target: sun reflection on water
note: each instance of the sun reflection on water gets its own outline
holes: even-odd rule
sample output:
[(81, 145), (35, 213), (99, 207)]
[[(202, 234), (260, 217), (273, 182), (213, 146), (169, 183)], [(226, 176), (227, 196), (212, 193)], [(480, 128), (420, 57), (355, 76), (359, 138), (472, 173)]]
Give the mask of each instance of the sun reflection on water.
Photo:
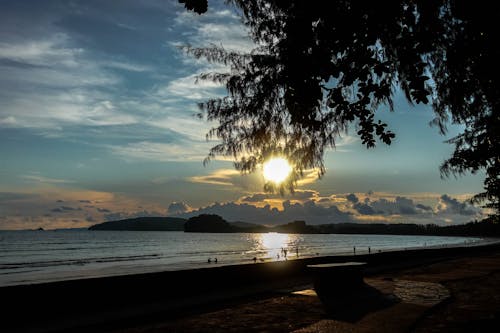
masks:
[(300, 240), (297, 235), (280, 233), (272, 232), (267, 233), (255, 234), (250, 235), (253, 244), (251, 252), (254, 253), (259, 260), (284, 260), (296, 257)]

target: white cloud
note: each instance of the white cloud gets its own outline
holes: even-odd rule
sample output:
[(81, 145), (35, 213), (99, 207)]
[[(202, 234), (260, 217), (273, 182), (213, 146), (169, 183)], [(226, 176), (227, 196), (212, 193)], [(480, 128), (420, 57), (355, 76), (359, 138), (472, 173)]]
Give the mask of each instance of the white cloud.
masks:
[(310, 169), (304, 170), (304, 173), (302, 178), (297, 181), (297, 186), (302, 186), (311, 184), (315, 182), (319, 179), (319, 169), (313, 168), (315, 169)]
[(119, 69), (132, 72), (150, 72), (154, 69), (150, 66), (122, 61), (104, 61), (100, 63), (102, 66), (112, 68)]
[[(193, 117), (183, 117), (179, 110), (178, 116), (172, 115), (160, 116), (145, 122), (150, 126), (166, 129), (174, 130), (177, 132), (194, 141), (198, 141), (205, 140), (207, 131), (209, 130), (209, 125), (206, 121)], [(205, 153), (208, 153), (208, 149)]]
[(6, 59), (31, 65), (44, 66), (48, 67), (52, 66), (77, 67), (79, 63), (76, 58), (84, 52), (81, 48), (72, 48), (64, 46), (68, 41), (68, 36), (62, 33), (56, 33), (48, 38), (41, 40), (35, 40), (23, 41), (16, 43), (0, 43), (0, 59)]
[(121, 110), (109, 93), (101, 92), (121, 83), (123, 79), (106, 69), (106, 67), (118, 68), (133, 71), (147, 71), (149, 67), (115, 61), (103, 61), (91, 58), (83, 49), (70, 47), (70, 39), (66, 34), (56, 33), (39, 40), (25, 40), (0, 44), (0, 59), (12, 61), (0, 66), (0, 85), (3, 96), (0, 111), (0, 126), (9, 127), (42, 128), (63, 128), (69, 124), (100, 126), (131, 124), (138, 121), (126, 110)]
[(132, 124), (138, 121), (134, 116), (118, 109), (109, 99), (109, 97), (94, 91), (88, 91), (84, 89), (69, 89), (69, 90), (48, 94), (34, 91), (27, 95), (11, 96), (10, 100), (3, 102), (4, 107), (0, 110), (0, 114), (4, 114), (3, 121), (0, 122), (4, 127), (37, 128), (43, 129), (54, 128), (63, 128), (68, 125), (95, 126), (120, 125)]
[(189, 211), (193, 209), (186, 204), (187, 203), (181, 202), (171, 202), (167, 209), (167, 214), (172, 215), (176, 215), (184, 213)]
[(187, 76), (178, 78), (171, 81), (164, 87), (162, 87), (157, 90), (157, 94), (161, 97), (165, 97), (178, 96), (190, 100), (204, 100), (210, 98), (221, 96), (221, 85), (211, 81), (204, 80), (196, 81), (196, 74), (192, 74)]
[(2, 118), (0, 120), (0, 127), (17, 127), (18, 122), (17, 121), (15, 117), (11, 116), (6, 116), (8, 117)]
[(442, 214), (458, 214), (468, 216), (477, 216), (482, 210), (465, 202), (460, 202), (458, 199), (450, 197), (449, 195), (444, 194), (439, 198), (439, 202), (436, 208), (436, 212)]
[(208, 148), (200, 142), (198, 146), (193, 146), (189, 144), (175, 143), (164, 143), (145, 141), (130, 143), (126, 145), (110, 145), (106, 147), (113, 153), (129, 161), (140, 160), (163, 161), (202, 161), (206, 155)]
[(215, 185), (226, 186), (234, 186), (235, 183), (234, 178), (241, 177), (241, 173), (236, 170), (232, 169), (220, 169), (215, 171), (208, 175), (198, 176), (189, 177), (189, 181), (196, 183)]
[[(227, 9), (223, 10), (208, 12), (203, 15), (196, 15), (191, 12), (185, 11), (179, 11), (174, 21), (175, 28), (183, 32), (181, 41), (170, 41), (169, 43), (174, 49), (187, 44), (195, 47), (210, 47), (214, 46), (222, 47), (227, 50), (245, 53), (252, 51), (256, 46), (250, 38), (248, 30), (242, 23), (239, 17), (233, 12)], [(220, 64), (209, 63), (203, 59), (197, 59), (190, 56), (182, 55), (181, 61), (186, 65), (194, 66), (198, 73), (203, 72), (216, 72), (227, 71), (228, 68)]]
[(57, 184), (63, 184), (74, 183), (74, 181), (65, 179), (54, 178), (46, 177), (39, 175), (35, 174), (32, 174), (28, 175), (23, 175), (19, 177), (28, 182), (36, 183)]

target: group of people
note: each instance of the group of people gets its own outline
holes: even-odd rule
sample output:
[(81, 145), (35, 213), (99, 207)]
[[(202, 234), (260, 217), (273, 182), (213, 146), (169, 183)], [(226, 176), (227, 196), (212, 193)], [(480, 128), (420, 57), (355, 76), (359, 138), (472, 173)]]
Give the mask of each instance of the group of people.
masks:
[[(285, 260), (287, 260), (288, 250), (287, 248), (281, 248), (280, 253), (278, 253), (277, 252), (276, 257), (279, 261), (280, 258), (285, 258)], [(218, 261), (217, 257), (213, 258), (215, 259), (209, 258), (208, 259), (208, 263), (213, 263), (211, 262), (217, 263)], [(295, 249), (297, 258), (299, 257), (299, 250), (298, 245)], [(255, 264), (257, 261), (257, 257), (253, 257), (252, 259)], [(356, 254), (356, 248), (354, 245), (353, 249), (353, 253)], [(371, 247), (368, 247), (368, 254), (372, 253), (371, 252)], [(319, 253), (316, 253), (316, 255), (319, 255)], [(263, 261), (263, 259), (259, 259), (262, 261)], [(380, 252), (381, 252), (381, 250), (377, 251)]]

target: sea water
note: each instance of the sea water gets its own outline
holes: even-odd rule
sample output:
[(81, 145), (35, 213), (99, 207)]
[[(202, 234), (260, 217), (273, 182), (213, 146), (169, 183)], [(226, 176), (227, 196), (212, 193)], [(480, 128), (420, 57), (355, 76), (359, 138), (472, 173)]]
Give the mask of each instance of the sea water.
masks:
[(141, 231), (117, 231), (60, 230), (56, 231), (0, 231), (0, 286), (37, 283), (61, 280), (172, 270), (190, 269), (220, 265), (247, 264), (264, 261), (290, 260), (307, 257), (333, 255), (349, 255), (354, 253), (354, 246), (357, 254), (372, 252), (419, 248), (477, 244), (482, 239), (476, 238), (425, 236), (373, 235), (316, 234), (246, 233), (231, 233), (227, 234)]

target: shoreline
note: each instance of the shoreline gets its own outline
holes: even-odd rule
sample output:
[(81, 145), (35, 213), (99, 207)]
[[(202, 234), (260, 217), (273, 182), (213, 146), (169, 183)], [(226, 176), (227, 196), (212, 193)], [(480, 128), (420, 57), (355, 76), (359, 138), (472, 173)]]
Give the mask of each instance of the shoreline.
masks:
[(354, 261), (368, 262), (365, 274), (367, 276), (411, 268), (470, 255), (500, 252), (500, 241), (474, 246), (452, 247), (384, 252), (367, 255), (317, 257), (284, 261), (203, 268), (180, 271), (170, 271), (53, 282), (49, 283), (0, 287), (3, 303), (10, 306), (3, 316), (7, 319), (2, 323), (8, 332), (41, 332), (53, 330), (73, 330), (93, 326), (95, 331), (108, 325), (134, 325), (141, 322), (153, 321), (158, 318), (172, 318), (231, 302), (263, 295), (268, 295), (284, 289), (292, 290), (298, 287), (311, 284), (312, 276), (305, 266), (313, 264)]
[[(195, 269), (245, 265), (254, 265), (252, 258), (255, 254), (248, 254), (245, 258), (242, 254), (239, 258), (229, 258), (219, 257), (219, 263), (207, 263), (205, 259), (194, 261), (179, 262), (172, 264), (160, 261), (146, 261), (129, 265), (125, 261), (119, 266), (102, 266), (98, 262), (97, 266), (92, 264), (92, 257), (90, 265), (79, 265), (76, 259), (75, 263), (65, 265), (62, 269), (42, 271), (32, 275), (29, 271), (23, 275), (5, 275), (5, 279), (0, 284), (0, 288), (22, 285), (40, 284), (69, 281), (115, 277), (127, 275), (147, 274), (178, 271), (187, 271)], [(460, 237), (462, 242), (434, 245), (425, 245), (423, 240), (421, 245), (404, 247), (381, 248), (371, 245), (371, 254), (403, 251), (410, 250), (421, 250), (463, 247), (480, 246), (500, 242), (500, 238), (470, 237)], [(321, 254), (312, 252), (302, 253), (297, 257), (293, 250), (289, 250), (288, 259), (255, 255), (258, 263), (271, 263), (306, 259), (311, 260), (316, 258), (329, 257), (327, 258), (353, 256), (353, 248), (334, 251), (320, 250)], [(361, 243), (354, 243), (356, 249), (355, 256), (369, 255), (369, 244), (361, 246)], [(456, 236), (434, 236), (441, 238), (456, 238)], [(338, 234), (342, 236), (352, 236), (349, 234)], [(432, 236), (421, 236), (427, 238)], [(86, 257), (81, 260), (86, 261)], [(271, 249), (270, 251), (279, 251)]]

